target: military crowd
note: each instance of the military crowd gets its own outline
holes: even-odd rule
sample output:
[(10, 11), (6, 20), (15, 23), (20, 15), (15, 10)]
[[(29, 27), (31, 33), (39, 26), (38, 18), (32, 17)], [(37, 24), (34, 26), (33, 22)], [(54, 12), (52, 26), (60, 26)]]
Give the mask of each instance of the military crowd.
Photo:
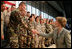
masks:
[(30, 12), (27, 12), (26, 10), (26, 6), (24, 2), (22, 2), (20, 3), (18, 8), (14, 8), (16, 7), (14, 6), (11, 7), (11, 12), (9, 7), (8, 9), (7, 7), (7, 10), (5, 10), (5, 5), (3, 4), (1, 4), (1, 45), (3, 41), (3, 40), (7, 40), (5, 42), (10, 45), (11, 48), (44, 48), (49, 46), (54, 43), (53, 39), (51, 38), (47, 38), (40, 36), (36, 34), (34, 34), (32, 33), (32, 29), (35, 29), (39, 32), (47, 33), (51, 33), (54, 29), (55, 28), (54, 24), (53, 19), (48, 20), (50, 19), (42, 19), (42, 18), (41, 14), (40, 16), (36, 16), (35, 14), (31, 14), (30, 16)]

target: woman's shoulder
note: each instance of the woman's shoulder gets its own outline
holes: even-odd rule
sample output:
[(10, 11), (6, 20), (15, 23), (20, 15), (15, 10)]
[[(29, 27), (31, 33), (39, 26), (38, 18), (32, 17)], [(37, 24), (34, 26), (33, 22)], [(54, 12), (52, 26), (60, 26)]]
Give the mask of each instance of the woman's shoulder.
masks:
[(70, 31), (64, 28), (62, 29), (66, 32), (64, 33), (70, 34)]

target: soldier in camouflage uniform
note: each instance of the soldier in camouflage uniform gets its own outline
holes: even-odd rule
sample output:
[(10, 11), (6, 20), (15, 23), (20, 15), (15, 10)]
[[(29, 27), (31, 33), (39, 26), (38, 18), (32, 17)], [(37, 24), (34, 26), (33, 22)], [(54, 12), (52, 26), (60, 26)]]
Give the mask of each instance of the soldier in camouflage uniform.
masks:
[[(45, 33), (46, 32), (46, 28), (44, 23), (42, 22), (45, 20), (41, 19), (41, 29), (42, 33)], [(45, 41), (45, 37), (42, 37), (41, 42), (41, 48), (45, 48), (45, 44), (44, 46)]]
[[(36, 43), (35, 46), (36, 44), (35, 48), (41, 48), (41, 43), (40, 45), (41, 40), (41, 36), (38, 36), (36, 33), (35, 36), (36, 37), (35, 40)], [(39, 21), (39, 16), (37, 16), (35, 20), (36, 20), (36, 30), (40, 32), (41, 32), (41, 25)]]
[[(35, 36), (33, 39), (33, 35), (31, 31), (27, 30), (27, 37), (28, 35), (27, 42), (28, 48), (31, 48), (29, 47), (34, 48), (35, 47), (34, 44), (35, 44), (34, 39), (35, 41)], [(28, 27), (31, 29), (32, 29), (36, 26), (34, 26), (36, 23), (34, 18), (35, 18), (34, 14), (31, 14), (31, 17), (29, 12), (28, 11), (28, 18), (29, 16), (28, 21)], [(29, 24), (31, 21), (33, 23)], [(31, 20), (29, 19), (33, 19), (33, 21)], [(32, 25), (33, 25), (33, 26), (32, 27)], [(32, 36), (31, 37), (31, 35), (32, 35)], [(31, 42), (31, 40), (32, 40), (32, 41)]]
[[(45, 23), (46, 27), (46, 32), (47, 34), (52, 32), (53, 30), (52, 25), (48, 23), (48, 20), (46, 20), (46, 25)], [(52, 38), (48, 38), (48, 40), (46, 37), (45, 44), (47, 46), (51, 45)]]
[[(25, 17), (27, 21), (28, 22), (29, 22), (30, 12), (27, 12), (27, 13)], [(30, 35), (28, 35), (29, 31), (30, 30), (27, 30), (27, 38), (30, 38), (28, 36)], [(28, 45), (28, 42), (27, 43), (27, 47), (31, 47)], [(28, 39), (26, 40), (28, 41)]]
[[(18, 8), (15, 10), (11, 12), (10, 20), (9, 25), (9, 29), (8, 30), (10, 34), (9, 38), (10, 36), (10, 44), (11, 48), (20, 48), (18, 47), (25, 48), (26, 46), (26, 35), (27, 37), (26, 29), (32, 30), (28, 28), (27, 25), (26, 19), (25, 16), (26, 12), (25, 14), (25, 7), (26, 7), (24, 2), (22, 2), (19, 4), (19, 8)], [(23, 17), (24, 17), (24, 18), (23, 19)]]
[(30, 12), (27, 12), (27, 18), (28, 20), (30, 16)]
[[(53, 30), (56, 28), (55, 23), (54, 24), (53, 19), (50, 19), (50, 22), (49, 22), (52, 27)], [(53, 37), (51, 43), (54, 44), (54, 42)]]
[[(26, 48), (27, 46), (27, 35), (28, 37), (27, 33), (27, 29), (22, 27), (24, 26), (22, 25), (20, 25), (20, 30), (19, 28), (20, 32), (20, 38), (19, 36), (20, 40), (20, 47), (22, 48)], [(27, 25), (28, 25), (28, 19), (27, 21), (26, 16), (22, 17), (23, 22)]]
[[(31, 36), (27, 38), (28, 40), (27, 39), (28, 43), (29, 48), (35, 48), (35, 36), (30, 30), (28, 33), (28, 36)], [(35, 25), (36, 25), (34, 21), (34, 16), (30, 16), (29, 19), (28, 27), (31, 29), (35, 29)]]

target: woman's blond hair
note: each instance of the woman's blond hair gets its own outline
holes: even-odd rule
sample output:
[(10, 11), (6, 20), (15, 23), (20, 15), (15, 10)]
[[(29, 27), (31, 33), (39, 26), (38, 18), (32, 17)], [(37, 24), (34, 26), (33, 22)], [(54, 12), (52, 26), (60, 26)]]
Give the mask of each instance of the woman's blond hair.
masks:
[(67, 19), (64, 17), (56, 17), (56, 20), (60, 23), (62, 27), (65, 27), (67, 22)]

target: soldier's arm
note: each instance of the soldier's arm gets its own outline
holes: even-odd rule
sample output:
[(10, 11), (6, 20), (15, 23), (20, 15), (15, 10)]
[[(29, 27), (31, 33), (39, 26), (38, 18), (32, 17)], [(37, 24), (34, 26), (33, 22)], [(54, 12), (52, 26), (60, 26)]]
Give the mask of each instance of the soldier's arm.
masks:
[(71, 48), (71, 34), (68, 32), (67, 31), (65, 35), (65, 39), (66, 43), (65, 41), (67, 48)]

